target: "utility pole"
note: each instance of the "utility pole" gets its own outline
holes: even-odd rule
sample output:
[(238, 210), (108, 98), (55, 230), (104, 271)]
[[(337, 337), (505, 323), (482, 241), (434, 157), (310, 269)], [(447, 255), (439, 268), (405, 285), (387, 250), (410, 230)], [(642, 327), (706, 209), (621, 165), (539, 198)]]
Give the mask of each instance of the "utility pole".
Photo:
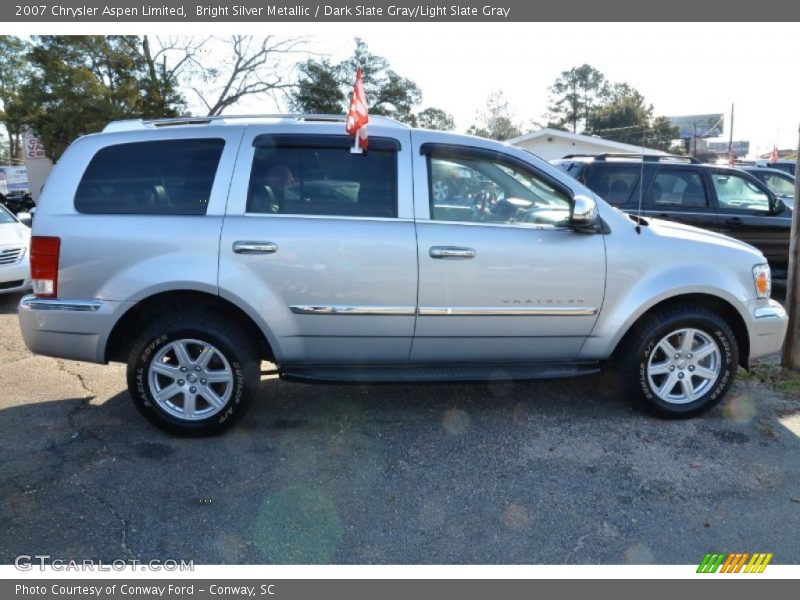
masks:
[(730, 123), (729, 144), (728, 148), (729, 166), (733, 168), (734, 164), (735, 158), (733, 154), (733, 136), (734, 114), (734, 103), (732, 103), (731, 112)]
[[(795, 180), (794, 203), (795, 208), (792, 217), (786, 303), (786, 307), (789, 317), (788, 328), (783, 350), (781, 363), (784, 368), (800, 371), (800, 167), (800, 160), (796, 162)], [(798, 151), (797, 158), (800, 159), (800, 127), (798, 133)]]

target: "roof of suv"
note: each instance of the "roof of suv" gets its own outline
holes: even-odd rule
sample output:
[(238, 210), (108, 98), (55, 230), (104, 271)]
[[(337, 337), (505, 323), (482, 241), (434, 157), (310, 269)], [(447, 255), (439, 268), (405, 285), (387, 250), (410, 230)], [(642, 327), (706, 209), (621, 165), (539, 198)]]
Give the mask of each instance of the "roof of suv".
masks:
[[(116, 132), (137, 131), (167, 127), (193, 126), (214, 124), (223, 125), (272, 122), (279, 123), (311, 124), (332, 123), (345, 123), (347, 115), (303, 114), (254, 114), (252, 115), (190, 116), (150, 120), (136, 119), (114, 121), (110, 123), (103, 129), (103, 133)], [(401, 129), (409, 129), (408, 125), (387, 117), (369, 115), (370, 123), (386, 127)]]
[(672, 163), (703, 164), (698, 159), (689, 156), (671, 155), (661, 155), (639, 154), (623, 153), (603, 153), (599, 154), (569, 154), (560, 159), (555, 160), (554, 162), (569, 160), (576, 162), (611, 161), (618, 161)]

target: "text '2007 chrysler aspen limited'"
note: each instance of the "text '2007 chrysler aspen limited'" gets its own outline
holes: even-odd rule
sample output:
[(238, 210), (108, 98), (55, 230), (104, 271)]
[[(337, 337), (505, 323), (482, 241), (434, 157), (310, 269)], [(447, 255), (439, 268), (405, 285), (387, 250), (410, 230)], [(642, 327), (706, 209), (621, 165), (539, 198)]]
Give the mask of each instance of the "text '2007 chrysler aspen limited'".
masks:
[(211, 434), (231, 426), (258, 394), (261, 361), (274, 361), (283, 378), (306, 381), (434, 381), (543, 378), (595, 373), (612, 358), (638, 401), (661, 417), (689, 417), (715, 406), (730, 388), (739, 365), (780, 349), (787, 328), (786, 312), (770, 298), (770, 270), (762, 253), (745, 243), (691, 226), (626, 216), (557, 168), (524, 151), (486, 139), (410, 128), (380, 116), (371, 118), (368, 151), (355, 153), (341, 117), (306, 115), (122, 121), (74, 142), (55, 166), (38, 207), (31, 244), (32, 294), (22, 299), (18, 313), (25, 342), (35, 353), (98, 363), (126, 361), (129, 392), (138, 409), (155, 424), (178, 434)]

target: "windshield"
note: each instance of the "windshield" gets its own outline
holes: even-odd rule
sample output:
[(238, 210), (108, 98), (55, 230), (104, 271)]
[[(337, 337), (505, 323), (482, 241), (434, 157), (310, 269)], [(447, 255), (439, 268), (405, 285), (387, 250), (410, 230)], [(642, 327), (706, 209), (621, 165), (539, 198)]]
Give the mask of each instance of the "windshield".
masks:
[(4, 207), (0, 204), (0, 224), (6, 224), (13, 223), (17, 222), (14, 216)]

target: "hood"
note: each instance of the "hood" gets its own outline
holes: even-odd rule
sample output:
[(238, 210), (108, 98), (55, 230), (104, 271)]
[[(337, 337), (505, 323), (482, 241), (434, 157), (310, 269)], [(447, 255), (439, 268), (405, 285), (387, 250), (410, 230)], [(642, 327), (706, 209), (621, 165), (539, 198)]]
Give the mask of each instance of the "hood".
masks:
[(723, 234), (688, 225), (665, 220), (647, 218), (651, 232), (661, 237), (672, 238), (678, 241), (687, 241), (713, 245), (747, 252), (755, 256), (763, 259), (763, 254), (756, 248), (746, 243)]
[(28, 246), (31, 234), (31, 230), (26, 226), (17, 222), (9, 223), (0, 224), (0, 246), (16, 246), (23, 245)]

